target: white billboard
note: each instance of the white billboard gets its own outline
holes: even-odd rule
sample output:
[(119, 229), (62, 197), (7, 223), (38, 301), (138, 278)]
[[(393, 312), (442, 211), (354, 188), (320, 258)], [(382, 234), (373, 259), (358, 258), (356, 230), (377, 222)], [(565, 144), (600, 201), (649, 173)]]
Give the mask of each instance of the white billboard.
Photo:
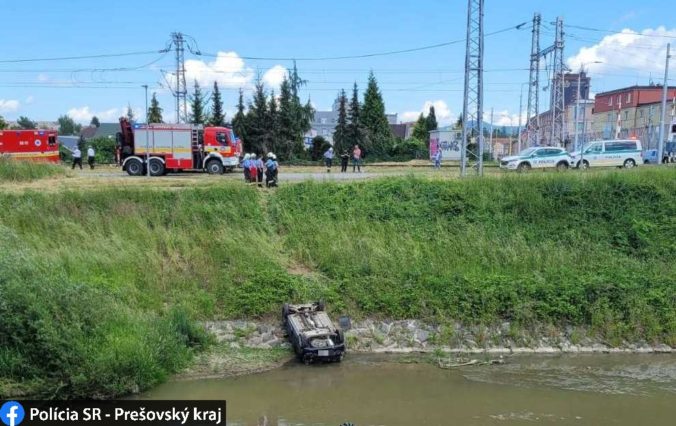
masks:
[(429, 144), (430, 159), (433, 159), (439, 149), (441, 150), (442, 156), (442, 160), (455, 160), (459, 161), (461, 157), (461, 146), (460, 142), (462, 138), (462, 132), (459, 130), (436, 130), (430, 132), (430, 146)]

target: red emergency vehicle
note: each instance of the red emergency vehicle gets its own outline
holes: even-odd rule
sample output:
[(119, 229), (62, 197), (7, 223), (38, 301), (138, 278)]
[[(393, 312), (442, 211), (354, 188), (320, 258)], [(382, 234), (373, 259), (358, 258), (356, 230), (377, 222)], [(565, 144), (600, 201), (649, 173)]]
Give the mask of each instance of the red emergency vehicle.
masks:
[(52, 130), (0, 130), (0, 156), (7, 156), (14, 159), (57, 163), (60, 161), (57, 137), (57, 132)]
[(230, 128), (224, 127), (204, 127), (200, 125), (180, 124), (142, 124), (129, 122), (127, 118), (120, 118), (121, 131), (117, 135), (120, 166), (131, 176), (144, 175), (148, 170), (152, 176), (159, 176), (169, 172), (190, 170), (197, 171), (205, 171), (211, 174), (220, 174), (226, 171), (232, 171), (238, 165), (241, 152), (241, 145)]

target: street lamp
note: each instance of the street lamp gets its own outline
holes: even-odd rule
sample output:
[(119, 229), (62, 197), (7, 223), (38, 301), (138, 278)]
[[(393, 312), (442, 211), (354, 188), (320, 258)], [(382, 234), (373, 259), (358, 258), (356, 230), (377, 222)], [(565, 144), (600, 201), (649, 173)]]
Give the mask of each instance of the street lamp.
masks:
[[(574, 143), (576, 150), (579, 146), (580, 152), (580, 167), (583, 167), (583, 147), (579, 145), (579, 121), (580, 99), (581, 95), (580, 91), (581, 83), (581, 75), (584, 70), (584, 66), (590, 64), (599, 64), (603, 62), (599, 61), (591, 61), (593, 62), (581, 63), (580, 66), (580, 70), (578, 73), (577, 94), (576, 99), (575, 120), (575, 139)], [(586, 125), (586, 110), (584, 115), (583, 113), (583, 120)]]
[(146, 127), (145, 131), (146, 137), (146, 164), (147, 176), (150, 177), (149, 158), (149, 138), (148, 134), (149, 130), (148, 113), (148, 86), (149, 85), (145, 84), (141, 86), (145, 89), (145, 117)]

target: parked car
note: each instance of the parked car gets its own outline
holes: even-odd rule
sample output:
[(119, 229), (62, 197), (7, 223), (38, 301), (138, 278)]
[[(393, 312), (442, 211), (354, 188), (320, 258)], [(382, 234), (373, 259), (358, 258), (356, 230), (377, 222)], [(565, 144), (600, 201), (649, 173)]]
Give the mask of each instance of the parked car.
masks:
[(513, 156), (503, 157), (500, 162), (500, 168), (510, 170), (527, 171), (533, 168), (554, 168), (561, 171), (566, 170), (571, 166), (571, 158), (565, 149), (554, 147), (531, 147), (522, 151), (517, 155)]
[(284, 304), (282, 314), (284, 326), (296, 354), (300, 360), (307, 364), (317, 361), (329, 362), (333, 361), (338, 362), (342, 361), (346, 348), (343, 331), (335, 326), (325, 311), (325, 305), (321, 302), (316, 302), (305, 304), (294, 305)]
[(654, 149), (649, 149), (651, 150), (646, 150), (643, 154), (643, 163), (646, 164), (658, 164), (658, 150)]
[(576, 151), (571, 154), (576, 167), (585, 169), (591, 167), (609, 167), (613, 166), (617, 167), (632, 168), (637, 166), (643, 163), (643, 155), (641, 142), (638, 140), (631, 139), (627, 140), (608, 140), (594, 141), (590, 142), (584, 146), (582, 151)]

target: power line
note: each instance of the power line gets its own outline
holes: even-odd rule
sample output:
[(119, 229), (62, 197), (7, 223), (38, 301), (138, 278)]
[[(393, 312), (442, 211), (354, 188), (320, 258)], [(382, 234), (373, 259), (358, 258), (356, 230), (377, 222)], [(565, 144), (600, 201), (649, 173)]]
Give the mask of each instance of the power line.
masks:
[(623, 34), (640, 36), (645, 37), (665, 38), (672, 39), (676, 39), (676, 36), (663, 35), (659, 34), (644, 34), (635, 32), (630, 30), (632, 32), (620, 31), (604, 30), (602, 29), (590, 27), (574, 25), (566, 24), (565, 27), (573, 28), (586, 31), (606, 33), (609, 34)]
[(16, 63), (35, 62), (58, 61), (72, 60), (89, 59), (96, 59), (112, 57), (118, 57), (133, 56), (163, 53), (166, 51), (164, 50), (159, 50), (143, 51), (109, 54), (88, 55), (63, 57), (39, 58), (29, 58), (4, 60), (0, 60), (0, 63)]
[[(238, 56), (242, 59), (251, 60), (284, 61), (319, 61), (334, 60), (359, 59), (383, 56), (387, 56), (433, 49), (463, 43), (467, 40), (464, 38), (446, 42), (406, 49), (382, 52), (364, 54), (327, 57), (266, 57), (244, 56)], [(526, 29), (527, 21), (516, 25), (511, 26), (489, 33), (484, 36), (492, 36), (503, 33), (508, 31)], [(200, 56), (218, 57), (218, 54), (201, 52)]]

